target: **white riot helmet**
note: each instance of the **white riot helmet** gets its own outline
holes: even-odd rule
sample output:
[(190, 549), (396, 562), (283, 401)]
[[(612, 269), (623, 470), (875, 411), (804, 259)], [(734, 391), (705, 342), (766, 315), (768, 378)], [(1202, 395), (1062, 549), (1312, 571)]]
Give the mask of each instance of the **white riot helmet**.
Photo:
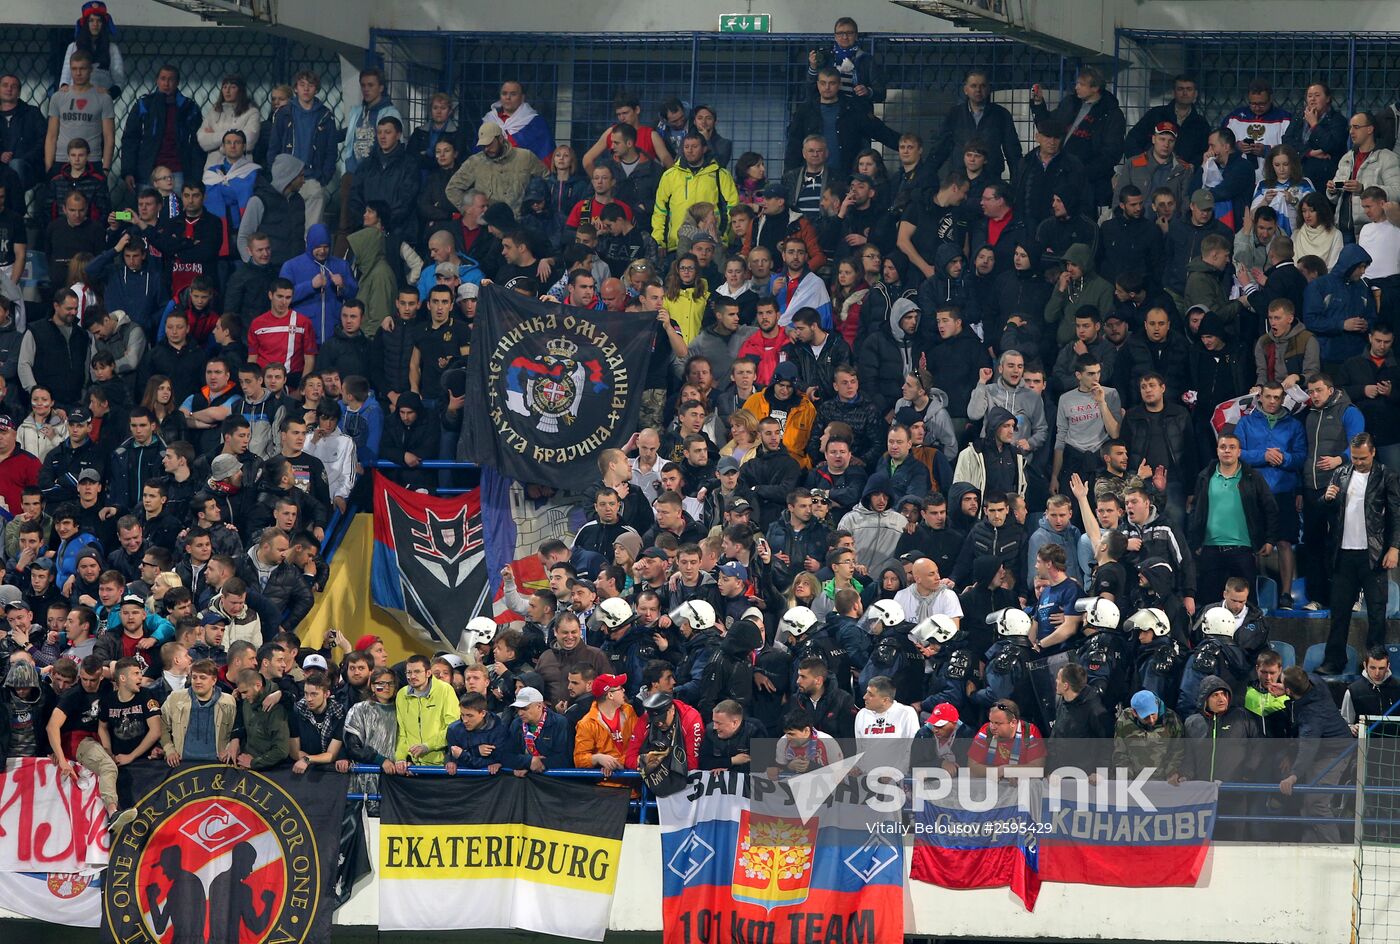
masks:
[(714, 628), (716, 624), (716, 615), (713, 607), (709, 602), (697, 599), (685, 602), (679, 606), (669, 615), (673, 624), (678, 624), (683, 621), (689, 624), (693, 632)]
[(786, 611), (779, 624), (779, 630), (790, 633), (795, 639), (800, 639), (814, 627), (818, 621), (816, 614), (809, 608), (804, 606), (794, 606)]
[(1206, 610), (1202, 617), (1200, 627), (1204, 634), (1214, 636), (1233, 637), (1237, 628), (1236, 616), (1224, 606), (1215, 606)]
[(987, 618), (987, 622), (995, 625), (999, 635), (1025, 637), (1029, 635), (1033, 625), (1029, 616), (1022, 610), (1013, 607), (1009, 607), (991, 614)]
[(1116, 630), (1120, 624), (1121, 615), (1118, 606), (1112, 601), (1096, 597), (1080, 599), (1075, 605), (1076, 611), (1084, 615), (1084, 623), (1097, 629)]
[(624, 626), (634, 618), (634, 610), (623, 598), (613, 597), (602, 602), (598, 607), (599, 618), (607, 631), (611, 632)]
[(921, 621), (911, 632), (909, 637), (912, 642), (919, 646), (926, 646), (933, 643), (946, 644), (958, 633), (959, 629), (953, 618), (942, 614), (935, 614)]
[(1127, 628), (1136, 632), (1147, 631), (1158, 637), (1167, 636), (1171, 630), (1170, 624), (1164, 611), (1159, 608), (1145, 608), (1134, 613), (1125, 624)]
[(906, 617), (901, 605), (891, 598), (874, 602), (865, 612), (865, 616), (869, 629), (878, 626), (887, 628), (896, 626), (904, 622)]
[(498, 625), (494, 619), (484, 616), (479, 616), (470, 620), (466, 626), (464, 636), (467, 651), (478, 645), (488, 645), (493, 641), (498, 631)]

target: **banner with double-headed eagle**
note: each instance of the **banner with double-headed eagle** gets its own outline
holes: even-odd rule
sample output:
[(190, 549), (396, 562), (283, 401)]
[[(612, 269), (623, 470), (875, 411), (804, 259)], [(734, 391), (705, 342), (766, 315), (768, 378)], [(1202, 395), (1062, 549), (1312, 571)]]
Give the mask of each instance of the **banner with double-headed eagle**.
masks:
[(541, 301), (489, 284), (480, 293), (467, 371), (467, 400), (462, 441), (464, 458), (493, 467), (519, 481), (573, 489), (596, 477), (596, 454), (603, 449), (621, 446), (635, 432), (655, 330), (654, 315), (588, 310)]

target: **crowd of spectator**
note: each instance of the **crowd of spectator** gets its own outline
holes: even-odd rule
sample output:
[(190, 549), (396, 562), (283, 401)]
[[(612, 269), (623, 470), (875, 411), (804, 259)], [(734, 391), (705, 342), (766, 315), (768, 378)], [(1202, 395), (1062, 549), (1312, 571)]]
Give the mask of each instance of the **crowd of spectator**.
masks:
[[(1131, 128), (1101, 72), (1086, 66), (1055, 108), (1034, 88), (1035, 146), (1026, 152), (984, 69), (967, 72), (963, 98), (928, 137), (883, 123), (884, 74), (849, 17), (803, 65), (781, 178), (720, 133), (715, 109), (670, 98), (650, 125), (637, 95), (619, 90), (612, 124), (589, 146), (560, 143), (514, 79), (479, 121), (461, 118), (451, 94), (433, 95), (426, 124), (410, 130), (375, 68), (359, 73), (361, 100), (338, 126), (313, 71), (297, 72), (263, 113), (234, 74), (202, 115), (171, 64), (129, 109), (117, 154), (114, 113), (127, 79), (105, 6), (88, 2), (45, 117), (0, 76), (0, 477), (6, 622), (0, 747), (95, 769), (114, 818), (118, 768), (140, 758), (223, 760), (249, 767), (437, 764), (523, 772), (563, 766), (639, 770), (654, 787), (693, 767), (747, 768), (751, 738), (780, 736), (790, 769), (803, 770), (835, 754), (833, 738), (932, 737), (946, 759), (954, 732), (974, 730), (971, 767), (1033, 760), (1048, 735), (1115, 737), (1126, 757), (1167, 759), (1173, 737), (1218, 737), (1228, 717), (1251, 736), (1351, 737), (1347, 722), (1400, 700), (1385, 651), (1388, 574), (1400, 561), (1400, 389), (1393, 345), (1400, 302), (1400, 168), (1391, 127), (1366, 112), (1343, 116), (1320, 81), (1291, 115), (1261, 79), (1221, 121), (1201, 114), (1191, 76)], [(482, 284), (585, 309), (639, 312), (656, 338), (639, 393), (643, 429), (622, 448), (601, 451), (575, 540), (540, 547), (550, 586), (529, 592), (504, 575), (512, 623), (473, 619), (461, 651), (389, 665), (382, 642), (346, 626), (318, 651), (295, 634), (326, 577), (318, 549), (332, 515), (367, 508), (368, 470), (388, 459), (405, 486), (431, 491), (450, 480), (423, 461), (456, 457), (473, 321)], [(1331, 608), (1321, 674), (1280, 665), (1255, 578), (1276, 573), (1280, 610), (1290, 610), (1297, 566), (1312, 609)], [(1343, 675), (1357, 597), (1368, 617), (1366, 666), (1338, 711), (1322, 677)], [(33, 239), (51, 274), (27, 303), (17, 289)], [(1325, 753), (1298, 759), (1282, 788), (1327, 768)], [(1052, 696), (1036, 688), (1036, 664), (1060, 655)]]

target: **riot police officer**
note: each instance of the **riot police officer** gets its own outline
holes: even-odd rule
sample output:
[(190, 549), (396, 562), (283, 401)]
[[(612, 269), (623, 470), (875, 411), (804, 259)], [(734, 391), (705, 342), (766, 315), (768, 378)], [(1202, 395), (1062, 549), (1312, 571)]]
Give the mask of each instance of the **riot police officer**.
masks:
[(1243, 649), (1235, 642), (1236, 615), (1223, 606), (1212, 606), (1203, 615), (1200, 623), (1203, 639), (1186, 660), (1175, 705), (1178, 714), (1185, 719), (1198, 710), (1199, 689), (1204, 677), (1212, 675), (1220, 677), (1230, 686), (1232, 703), (1242, 706), (1252, 664)]
[(1136, 690), (1146, 689), (1154, 693), (1166, 705), (1175, 705), (1180, 691), (1180, 677), (1186, 654), (1180, 642), (1173, 636), (1172, 627), (1165, 612), (1159, 608), (1146, 608), (1138, 611), (1127, 621), (1126, 628), (1137, 635), (1137, 646), (1134, 658), (1132, 688)]
[(1084, 615), (1080, 626), (1087, 639), (1075, 657), (1088, 676), (1087, 688), (1096, 694), (1103, 705), (1111, 711), (1129, 696), (1129, 678), (1132, 667), (1128, 641), (1120, 631), (1120, 611), (1115, 602), (1096, 597), (1079, 600), (1075, 608)]
[(922, 710), (929, 711), (938, 704), (947, 703), (957, 708), (960, 715), (966, 709), (968, 696), (975, 688), (977, 662), (955, 620), (947, 615), (935, 614), (920, 622), (910, 633), (911, 640), (925, 660), (927, 668), (927, 694), (921, 705)]
[(828, 679), (833, 680), (849, 677), (849, 661), (844, 649), (839, 642), (818, 619), (816, 615), (809, 607), (795, 606), (786, 611), (778, 624), (778, 640), (788, 646), (792, 661), (792, 684), (796, 686), (796, 677), (800, 663), (809, 658), (819, 658), (828, 667)]
[(1024, 708), (1026, 720), (1032, 721), (1041, 730), (1049, 730), (1032, 681), (1031, 662), (1037, 657), (1028, 637), (1033, 625), (1031, 619), (1023, 610), (1007, 608), (987, 615), (986, 621), (997, 630), (998, 638), (989, 651), (986, 672), (986, 686), (972, 695), (972, 703), (984, 713), (999, 700), (1009, 699)]
[(924, 692), (924, 659), (909, 637), (911, 625), (907, 622), (903, 608), (893, 599), (876, 601), (866, 610), (867, 630), (875, 637), (869, 661), (861, 672), (859, 684), (862, 691), (868, 684), (870, 679), (880, 676), (889, 677), (895, 684), (897, 702), (916, 706), (922, 700)]

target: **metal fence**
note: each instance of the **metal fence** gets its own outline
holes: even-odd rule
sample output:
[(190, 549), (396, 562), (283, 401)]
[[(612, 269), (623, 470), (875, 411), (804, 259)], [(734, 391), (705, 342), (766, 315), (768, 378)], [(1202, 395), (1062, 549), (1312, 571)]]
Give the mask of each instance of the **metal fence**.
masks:
[(1333, 90), (1335, 106), (1349, 114), (1359, 110), (1379, 108), (1396, 100), (1400, 85), (1400, 35), (1383, 33), (1300, 32), (1196, 33), (1123, 29), (1117, 32), (1115, 56), (1126, 65), (1118, 73), (1115, 90), (1132, 122), (1148, 107), (1170, 97), (1172, 76), (1181, 72), (1197, 77), (1200, 93), (1198, 109), (1213, 123), (1245, 103), (1245, 90), (1253, 78), (1264, 78), (1272, 84), (1276, 103), (1295, 113), (1302, 111), (1307, 86), (1321, 80)]
[[(181, 90), (203, 109), (217, 100), (223, 75), (239, 73), (246, 79), (251, 100), (265, 117), (268, 113), (268, 95), (275, 84), (290, 83), (293, 73), (307, 67), (321, 75), (321, 97), (343, 123), (345, 118), (340, 87), (340, 59), (333, 51), (246, 28), (122, 28), (117, 41), (125, 62), (128, 83), (115, 104), (118, 143), (129, 111), (138, 97), (154, 90), (157, 74), (162, 64), (173, 63), (181, 72)], [(74, 34), (71, 27), (5, 26), (0, 32), (0, 67), (19, 76), (24, 100), (44, 107), (50, 91), (56, 88), (63, 55)], [(119, 145), (115, 164), (122, 169)]]
[[(391, 94), (412, 126), (424, 121), (431, 93), (444, 90), (453, 95), (470, 126), (495, 102), (502, 80), (523, 81), (529, 102), (551, 123), (556, 139), (586, 150), (613, 121), (612, 100), (619, 91), (632, 91), (641, 99), (648, 124), (658, 121), (660, 103), (673, 95), (692, 105), (706, 104), (717, 110), (719, 132), (734, 142), (734, 155), (752, 150), (764, 155), (770, 178), (781, 174), (788, 116), (799, 95), (804, 95), (808, 50), (830, 46), (830, 35), (726, 35), (706, 33), (615, 34), (494, 33), (448, 34), (429, 32), (376, 31), (371, 38), (371, 51), (385, 69)], [(959, 98), (966, 69), (975, 65), (989, 69), (996, 99), (1006, 98), (1028, 141), (1031, 133), (1026, 91), (1033, 82), (1054, 89), (1073, 74), (1073, 61), (997, 36), (882, 36), (863, 38), (882, 63), (889, 89), (885, 105), (878, 112), (890, 128), (920, 133), (927, 139), (940, 128), (943, 114)]]

